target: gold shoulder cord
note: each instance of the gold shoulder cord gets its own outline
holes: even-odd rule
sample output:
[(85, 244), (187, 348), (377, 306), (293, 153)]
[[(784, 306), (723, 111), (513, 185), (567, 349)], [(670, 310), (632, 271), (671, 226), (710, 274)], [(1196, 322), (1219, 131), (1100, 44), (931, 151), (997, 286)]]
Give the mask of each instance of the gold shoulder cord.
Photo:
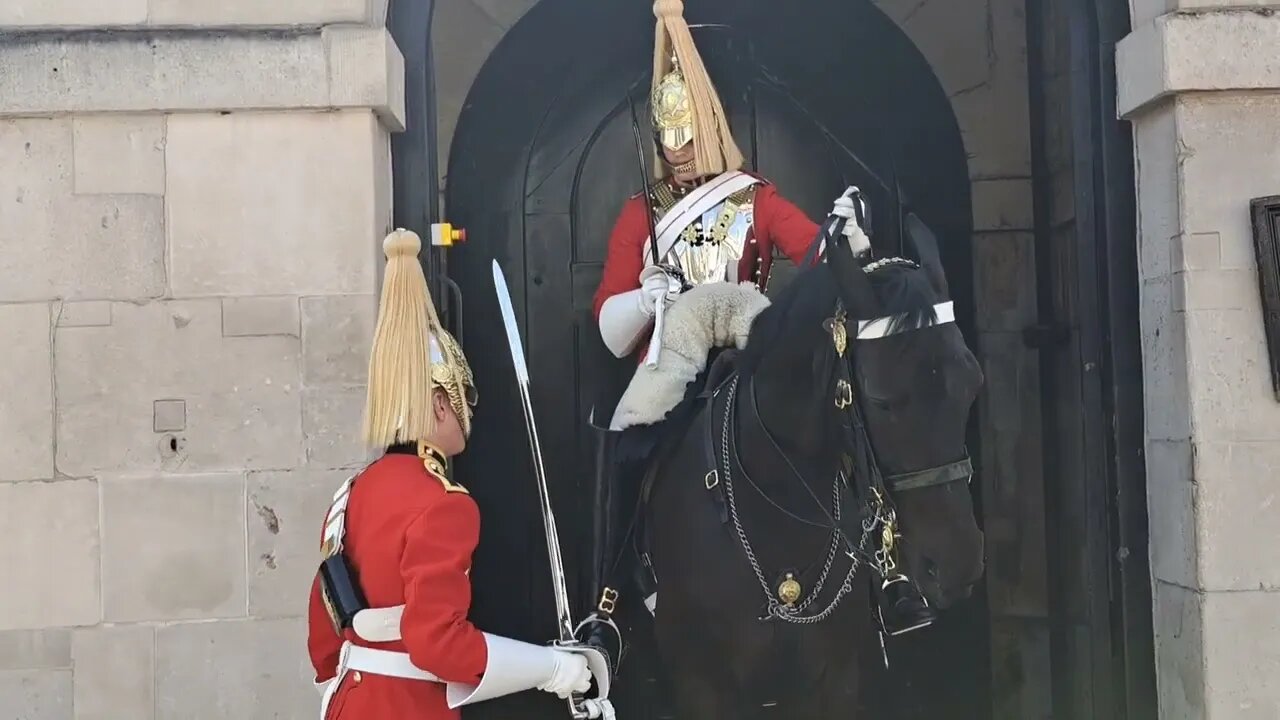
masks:
[(418, 455), (423, 462), (425, 469), (440, 481), (447, 492), (469, 494), (467, 488), (449, 481), (446, 462), (442, 453), (425, 441), (419, 440), (418, 445)]

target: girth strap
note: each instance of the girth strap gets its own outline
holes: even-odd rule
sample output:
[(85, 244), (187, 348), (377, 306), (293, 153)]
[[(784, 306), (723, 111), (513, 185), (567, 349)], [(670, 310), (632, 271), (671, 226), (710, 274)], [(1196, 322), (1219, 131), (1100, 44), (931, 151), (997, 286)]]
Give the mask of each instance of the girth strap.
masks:
[(892, 492), (910, 490), (933, 486), (942, 485), (955, 481), (968, 479), (974, 474), (971, 460), (967, 454), (963, 459), (932, 468), (912, 472), (889, 476), (885, 478), (888, 489)]

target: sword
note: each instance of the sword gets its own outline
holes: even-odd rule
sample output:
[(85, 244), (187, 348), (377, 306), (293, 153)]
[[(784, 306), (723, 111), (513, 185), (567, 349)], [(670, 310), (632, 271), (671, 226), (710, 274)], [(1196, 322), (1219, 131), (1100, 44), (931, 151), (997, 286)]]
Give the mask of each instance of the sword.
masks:
[(607, 665), (599, 652), (578, 642), (574, 635), (562, 558), (554, 514), (551, 506), (539, 440), (529, 390), (530, 378), (505, 276), (496, 259), (492, 263), (495, 289), (519, 389), (524, 418), (538, 486), (541, 513), (543, 518), (557, 615), (557, 646), (562, 649), (580, 653), (586, 656), (599, 685), (600, 699), (588, 700), (576, 695), (568, 698), (570, 713), (575, 720), (604, 717), (613, 718), (613, 710), (607, 699), (609, 684)]

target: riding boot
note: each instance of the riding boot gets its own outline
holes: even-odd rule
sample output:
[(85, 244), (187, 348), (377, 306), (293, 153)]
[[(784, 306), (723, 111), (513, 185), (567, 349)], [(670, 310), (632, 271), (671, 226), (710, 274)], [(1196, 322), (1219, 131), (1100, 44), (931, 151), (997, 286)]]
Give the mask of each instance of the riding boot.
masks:
[(590, 493), (592, 520), (591, 560), (586, 586), (588, 614), (584, 622), (583, 635), (579, 639), (604, 651), (616, 671), (622, 648), (620, 633), (613, 617), (622, 596), (625, 580), (629, 579), (631, 569), (624, 560), (632, 555), (625, 544), (629, 521), (623, 476), (627, 474), (617, 461), (616, 450), (620, 433), (591, 423), (596, 448)]
[(937, 619), (937, 615), (912, 581), (905, 575), (897, 574), (886, 579), (879, 586), (875, 595), (878, 619), (884, 634), (891, 636), (899, 635), (931, 625)]

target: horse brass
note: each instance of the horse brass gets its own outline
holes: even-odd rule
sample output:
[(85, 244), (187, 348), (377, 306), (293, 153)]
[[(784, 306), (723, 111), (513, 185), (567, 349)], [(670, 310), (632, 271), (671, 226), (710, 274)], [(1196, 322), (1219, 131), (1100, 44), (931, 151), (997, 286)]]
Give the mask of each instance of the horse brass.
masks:
[(799, 582), (794, 579), (793, 573), (787, 573), (786, 577), (779, 586), (778, 591), (778, 595), (781, 602), (788, 607), (793, 606), (800, 597), (802, 593), (802, 588)]

